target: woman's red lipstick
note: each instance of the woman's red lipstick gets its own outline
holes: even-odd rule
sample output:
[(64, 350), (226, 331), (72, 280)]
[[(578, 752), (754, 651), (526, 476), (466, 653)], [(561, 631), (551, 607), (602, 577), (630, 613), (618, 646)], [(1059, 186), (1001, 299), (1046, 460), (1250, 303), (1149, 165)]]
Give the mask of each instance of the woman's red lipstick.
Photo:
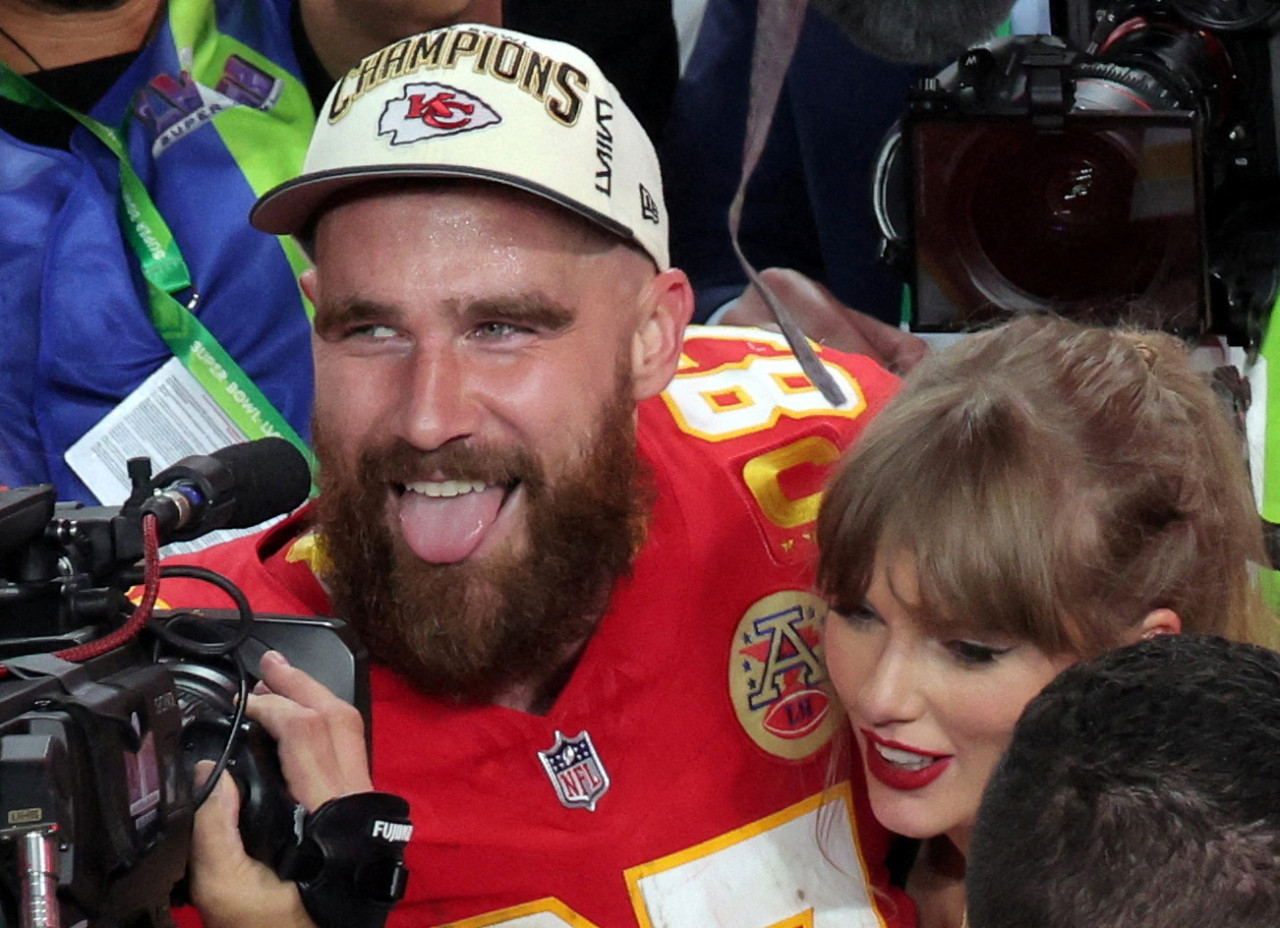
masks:
[[(864, 757), (868, 774), (892, 789), (907, 791), (920, 789), (934, 782), (949, 766), (952, 755), (938, 754), (888, 740), (877, 736), (867, 729), (860, 729), (866, 743)], [(934, 759), (921, 768), (909, 768), (888, 762), (877, 749), (876, 745), (907, 752), (923, 757)]]

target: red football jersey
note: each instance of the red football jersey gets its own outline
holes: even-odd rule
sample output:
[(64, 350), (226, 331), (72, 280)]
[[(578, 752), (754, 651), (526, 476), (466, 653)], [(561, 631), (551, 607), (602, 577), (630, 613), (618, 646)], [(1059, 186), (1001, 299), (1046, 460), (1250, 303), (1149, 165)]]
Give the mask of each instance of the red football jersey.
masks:
[[(542, 717), (498, 707), (460, 707), (423, 696), (389, 669), (373, 668), (374, 784), (410, 800), (414, 825), (408, 893), (391, 917), (391, 926), (571, 928), (843, 928), (915, 925), (914, 907), (887, 883), (883, 863), (888, 837), (868, 811), (861, 779), (829, 785), (829, 741), (843, 719), (828, 689), (817, 638), (824, 606), (810, 591), (814, 550), (812, 529), (824, 476), (868, 418), (895, 389), (896, 379), (866, 359), (823, 350), (822, 359), (850, 397), (847, 406), (833, 410), (810, 384), (780, 335), (737, 328), (691, 328), (679, 372), (666, 392), (640, 406), (640, 449), (656, 480), (657, 496), (647, 541), (551, 712)], [(303, 514), (263, 534), (204, 552), (195, 559), (231, 577), (262, 612), (323, 613), (328, 606), (309, 568), (312, 545)], [(215, 605), (215, 596), (188, 582), (165, 581), (161, 596), (169, 603)]]

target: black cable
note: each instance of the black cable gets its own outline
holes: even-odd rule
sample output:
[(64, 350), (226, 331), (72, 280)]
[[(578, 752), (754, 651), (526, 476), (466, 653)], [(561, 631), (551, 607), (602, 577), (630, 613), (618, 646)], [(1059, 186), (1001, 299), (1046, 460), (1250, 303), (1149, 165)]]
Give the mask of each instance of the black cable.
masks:
[[(185, 653), (209, 656), (220, 656), (232, 653), (248, 640), (253, 630), (253, 612), (243, 591), (226, 577), (205, 568), (188, 565), (162, 566), (161, 577), (187, 578), (205, 581), (224, 591), (235, 603), (238, 616), (234, 634), (225, 641), (219, 642), (202, 641), (171, 631), (168, 626), (190, 620), (203, 622), (198, 615), (187, 612), (175, 613), (161, 619), (152, 618), (149, 626), (156, 635), (169, 645)], [(206, 626), (206, 631), (213, 628)]]
[(226, 769), (240, 739), (244, 724), (248, 697), (248, 672), (238, 648), (252, 635), (254, 617), (248, 599), (240, 588), (226, 577), (206, 568), (192, 565), (168, 565), (161, 568), (161, 577), (185, 578), (199, 580), (212, 584), (227, 594), (235, 604), (238, 617), (233, 633), (223, 641), (211, 642), (192, 638), (176, 631), (188, 622), (206, 632), (217, 634), (226, 628), (224, 624), (211, 622), (193, 612), (176, 612), (162, 618), (153, 617), (148, 626), (162, 640), (176, 650), (188, 654), (207, 656), (230, 656), (237, 670), (238, 688), (228, 734), (213, 770), (193, 798), (194, 808), (199, 808), (207, 799)]
[(221, 753), (208, 777), (200, 789), (193, 797), (194, 808), (200, 808), (216, 786), (222, 774), (227, 768), (231, 756), (239, 740), (246, 712), (248, 696), (248, 673), (240, 653), (234, 653), (233, 657), (237, 668), (239, 685), (229, 732)]

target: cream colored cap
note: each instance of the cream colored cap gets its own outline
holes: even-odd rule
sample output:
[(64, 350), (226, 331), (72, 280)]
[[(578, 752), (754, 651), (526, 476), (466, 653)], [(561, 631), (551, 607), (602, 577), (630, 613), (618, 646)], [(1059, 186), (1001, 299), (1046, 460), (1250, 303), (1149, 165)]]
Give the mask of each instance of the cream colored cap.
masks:
[(352, 184), (380, 178), (433, 177), (474, 179), (507, 184), (555, 202), (640, 245), (663, 271), (669, 267), (667, 219), (658, 160), (652, 143), (617, 91), (588, 56), (571, 45), (492, 27), (462, 24), (405, 38), (367, 57), (334, 86), (319, 117), (300, 176), (269, 191), (254, 206), (250, 218), (255, 228), (275, 234), (298, 234), (329, 196)]

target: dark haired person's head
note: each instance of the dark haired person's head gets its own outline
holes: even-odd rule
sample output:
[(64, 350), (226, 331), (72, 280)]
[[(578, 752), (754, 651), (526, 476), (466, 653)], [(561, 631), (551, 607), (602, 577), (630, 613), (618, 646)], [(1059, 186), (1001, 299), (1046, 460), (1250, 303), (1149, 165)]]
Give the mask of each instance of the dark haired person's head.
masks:
[(1280, 655), (1263, 648), (1210, 636), (1180, 635), (1144, 641), (1068, 669), (1029, 704), (986, 791), (971, 844), (968, 870), (969, 924), (974, 928), (1270, 928), (1280, 924)]

